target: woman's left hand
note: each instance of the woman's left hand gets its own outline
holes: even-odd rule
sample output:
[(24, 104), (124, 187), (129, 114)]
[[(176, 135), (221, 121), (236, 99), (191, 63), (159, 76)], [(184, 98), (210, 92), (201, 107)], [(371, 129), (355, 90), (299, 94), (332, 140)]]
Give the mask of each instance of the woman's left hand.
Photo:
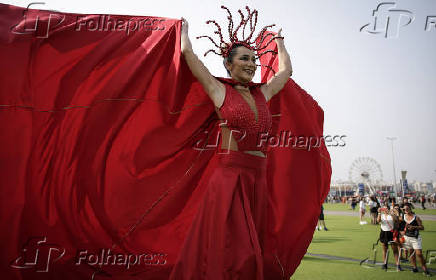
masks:
[[(281, 32), (282, 32), (282, 28), (280, 28), (276, 36), (277, 37), (282, 37)], [(283, 42), (283, 39), (281, 38), (275, 38), (276, 43), (281, 42)]]
[(181, 36), (181, 51), (182, 53), (189, 50), (192, 50), (192, 45), (189, 38), (188, 33), (189, 25), (187, 20), (182, 17), (181, 19), (182, 23)]

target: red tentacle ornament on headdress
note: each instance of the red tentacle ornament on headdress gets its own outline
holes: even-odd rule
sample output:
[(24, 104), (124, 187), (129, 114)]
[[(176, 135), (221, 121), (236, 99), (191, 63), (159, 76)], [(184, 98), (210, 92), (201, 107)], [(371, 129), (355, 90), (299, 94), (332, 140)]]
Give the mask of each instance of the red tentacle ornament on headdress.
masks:
[[(254, 9), (252, 12), (248, 6), (245, 7), (248, 13), (246, 17), (239, 8), (238, 13), (240, 14), (241, 20), (238, 26), (234, 30), (234, 24), (231, 12), (228, 8), (222, 5), (221, 8), (226, 10), (228, 14), (227, 18), (229, 21), (228, 26), (229, 42), (224, 42), (221, 26), (214, 20), (205, 21), (207, 25), (212, 23), (218, 28), (214, 33), (219, 35), (220, 42), (219, 44), (211, 37), (207, 35), (198, 36), (197, 39), (202, 38), (208, 38), (217, 49), (209, 49), (204, 55), (205, 57), (208, 53), (212, 52), (225, 58), (228, 57), (234, 45), (242, 45), (255, 52), (256, 54), (256, 58), (260, 58), (263, 55), (270, 52), (275, 55), (278, 53), (272, 50), (261, 51), (267, 48), (270, 43), (275, 39), (285, 37), (279, 36), (274, 36), (273, 33), (267, 32), (267, 29), (276, 25), (274, 24), (268, 25), (262, 28), (256, 37), (253, 38), (257, 22), (258, 11)], [(245, 32), (247, 24), (249, 27), (249, 35), (245, 38)], [(239, 39), (237, 35), (239, 30), (242, 30), (242, 39)], [(267, 67), (272, 70), (270, 66), (264, 65), (256, 65)], [(264, 43), (268, 37), (272, 37), (265, 44)]]

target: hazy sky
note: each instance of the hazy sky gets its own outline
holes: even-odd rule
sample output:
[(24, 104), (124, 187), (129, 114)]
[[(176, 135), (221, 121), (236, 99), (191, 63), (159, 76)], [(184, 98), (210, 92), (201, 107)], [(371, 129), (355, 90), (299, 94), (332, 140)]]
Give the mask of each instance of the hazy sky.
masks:
[[(436, 179), (436, 49), (436, 0), (389, 1), (396, 4), (395, 11), (380, 8), (377, 17), (380, 34), (372, 34), (366, 31), (374, 28), (373, 10), (380, 4), (388, 1), (359, 0), (336, 0), (228, 1), (164, 1), (131, 0), (115, 1), (91, 1), (87, 0), (61, 1), (45, 0), (45, 5), (38, 5), (33, 8), (60, 10), (64, 12), (155, 16), (174, 18), (186, 17), (190, 25), (190, 36), (195, 51), (200, 57), (210, 46), (206, 40), (196, 40), (195, 36), (210, 34), (215, 30), (204, 22), (209, 19), (215, 19), (221, 23), (225, 22), (225, 12), (219, 7), (223, 4), (230, 8), (239, 21), (236, 10), (247, 5), (259, 11), (258, 27), (273, 23), (283, 28), (282, 34), (285, 38), (285, 44), (290, 54), (293, 67), (293, 79), (319, 102), (325, 113), (325, 135), (347, 135), (345, 147), (330, 148), (333, 170), (333, 180), (348, 178), (348, 171), (354, 159), (361, 156), (372, 157), (381, 164), (385, 182), (393, 182), (391, 145), (386, 136), (395, 136), (395, 161), (398, 179), (402, 170), (408, 170), (408, 180), (430, 181)], [(209, 55), (202, 60), (214, 75), (227, 76), (221, 61), (217, 56)], [(26, 6), (33, 1), (1, 1), (18, 6)], [(390, 19), (386, 39), (384, 22), (388, 15)], [(433, 23), (425, 30), (428, 15), (433, 17)], [(361, 32), (361, 26), (371, 24)], [(412, 16), (411, 24), (406, 25)]]

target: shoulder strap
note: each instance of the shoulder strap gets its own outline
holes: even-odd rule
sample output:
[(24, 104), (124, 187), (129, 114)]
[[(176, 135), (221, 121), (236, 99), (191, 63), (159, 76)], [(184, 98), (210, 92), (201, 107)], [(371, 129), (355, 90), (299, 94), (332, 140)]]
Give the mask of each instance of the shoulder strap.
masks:
[(391, 232), (393, 229), (390, 224), (388, 218), (389, 215), (385, 214), (383, 214), (385, 218), (384, 220), (385, 220)]

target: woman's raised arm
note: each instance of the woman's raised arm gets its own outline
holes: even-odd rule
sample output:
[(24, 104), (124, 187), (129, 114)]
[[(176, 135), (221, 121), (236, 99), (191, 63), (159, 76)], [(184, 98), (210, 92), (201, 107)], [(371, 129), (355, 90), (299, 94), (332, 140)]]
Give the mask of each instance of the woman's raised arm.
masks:
[[(279, 67), (278, 71), (266, 84), (261, 87), (261, 89), (265, 96), (267, 101), (271, 99), (275, 95), (282, 89), (292, 74), (292, 67), (290, 57), (285, 47), (284, 42), (282, 38), (278, 38), (274, 40), (276, 40), (278, 51)], [(281, 36), (281, 29), (280, 29), (277, 36)]]
[(181, 51), (191, 71), (201, 84), (209, 96), (212, 100), (215, 106), (220, 107), (224, 101), (225, 93), (225, 86), (214, 77), (205, 66), (202, 62), (193, 51), (192, 46), (188, 34), (188, 23), (186, 19), (182, 18), (181, 43)]

